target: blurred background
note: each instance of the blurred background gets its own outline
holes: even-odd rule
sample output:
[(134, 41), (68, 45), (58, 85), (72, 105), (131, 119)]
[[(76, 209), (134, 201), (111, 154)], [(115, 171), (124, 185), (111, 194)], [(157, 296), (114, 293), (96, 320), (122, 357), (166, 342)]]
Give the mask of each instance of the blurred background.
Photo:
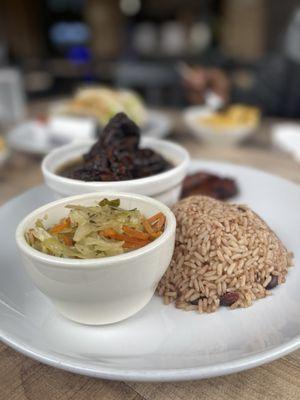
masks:
[(78, 84), (98, 82), (115, 86), (127, 86), (138, 90), (150, 104), (162, 106), (181, 106), (186, 101), (176, 69), (176, 62), (185, 61), (192, 65), (216, 66), (230, 73), (233, 79), (242, 85), (247, 86), (266, 56), (282, 52), (284, 44), (286, 30), (297, 10), (299, 3), (295, 0), (276, 2), (269, 0), (170, 0), (166, 1), (148, 0), (29, 0), (22, 2), (15, 0), (2, 0), (0, 8), (0, 61), (2, 67), (15, 66), (22, 72), (25, 91), (28, 99), (32, 99), (71, 94)]
[[(7, 165), (0, 170), (0, 184), (10, 195), (12, 184), (11, 171), (15, 171), (14, 179), (23, 187), (24, 168), (33, 171), (31, 184), (40, 182), (39, 163), (35, 160), (58, 146), (78, 137), (91, 138), (91, 125), (81, 123), (79, 118), (72, 121), (57, 117), (73, 115), (91, 117), (101, 129), (118, 108), (112, 106), (113, 91), (120, 88), (131, 90), (131, 116), (140, 126), (143, 134), (160, 138), (168, 136), (188, 148), (194, 156), (259, 165), (265, 169), (278, 164), (278, 150), (291, 153), (296, 160), (300, 159), (300, 131), (298, 120), (300, 112), (300, 3), (295, 0), (276, 1), (266, 0), (170, 0), (166, 1), (148, 0), (29, 0), (21, 2), (17, 0), (2, 0), (0, 6), (0, 165)], [(76, 108), (81, 99), (77, 88), (109, 88), (110, 93), (85, 93), (94, 112)], [(110, 110), (107, 115), (99, 117), (95, 110), (103, 101)], [(282, 152), (282, 163), (291, 159)], [(61, 100), (70, 102), (62, 111)]]

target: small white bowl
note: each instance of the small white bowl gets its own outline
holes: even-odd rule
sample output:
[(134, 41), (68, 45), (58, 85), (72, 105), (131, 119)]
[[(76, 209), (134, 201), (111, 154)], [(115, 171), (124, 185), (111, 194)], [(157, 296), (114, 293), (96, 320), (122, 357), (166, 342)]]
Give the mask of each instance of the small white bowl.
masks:
[(184, 111), (183, 116), (185, 123), (195, 137), (209, 144), (213, 145), (226, 146), (235, 144), (240, 142), (254, 133), (257, 128), (257, 124), (254, 124), (242, 126), (230, 127), (222, 129), (215, 129), (205, 124), (201, 124), (198, 118), (211, 115), (216, 112), (207, 107), (197, 107), (190, 107)]
[(77, 159), (89, 150), (94, 142), (92, 141), (78, 142), (66, 145), (52, 151), (42, 162), (42, 172), (47, 186), (53, 190), (58, 197), (62, 197), (92, 192), (115, 191), (123, 191), (150, 196), (168, 205), (173, 205), (179, 198), (182, 186), (182, 182), (186, 175), (190, 158), (188, 153), (183, 147), (168, 141), (149, 138), (142, 138), (141, 147), (148, 147), (156, 151), (163, 156), (175, 166), (166, 172), (143, 178), (123, 181), (111, 182), (89, 182), (67, 178), (57, 174), (57, 170), (64, 165)]
[[(21, 253), (27, 272), (37, 287), (50, 299), (61, 314), (74, 321), (85, 324), (99, 325), (117, 322), (129, 317), (136, 313), (148, 303), (154, 294), (157, 284), (169, 265), (174, 249), (176, 222), (174, 215), (166, 206), (156, 200), (144, 196), (125, 193), (93, 193), (62, 199), (48, 204), (29, 214), (19, 225), (16, 232), (16, 241)], [(62, 258), (47, 255), (32, 248), (26, 241), (24, 235), (27, 230), (33, 227), (37, 219), (47, 216), (46, 224), (50, 226), (66, 216), (68, 212), (64, 205), (70, 204), (91, 205), (99, 201), (104, 197), (111, 199), (120, 198), (122, 207), (128, 209), (137, 208), (147, 217), (162, 211), (166, 217), (165, 231), (160, 237), (142, 248), (124, 254), (98, 259), (83, 260)]]

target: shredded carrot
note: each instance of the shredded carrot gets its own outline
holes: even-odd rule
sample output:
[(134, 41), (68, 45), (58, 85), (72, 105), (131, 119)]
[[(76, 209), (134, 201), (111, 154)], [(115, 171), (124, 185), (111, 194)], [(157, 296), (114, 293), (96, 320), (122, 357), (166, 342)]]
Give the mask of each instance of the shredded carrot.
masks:
[(158, 218), (159, 220), (162, 215), (164, 218), (164, 214), (161, 212), (158, 213), (147, 219), (151, 225), (152, 224), (154, 223), (158, 220)]
[(124, 236), (124, 240), (126, 243), (130, 243), (138, 245), (142, 244), (143, 245), (148, 244), (150, 241), (150, 239), (143, 240), (141, 239), (129, 237), (125, 235)]
[(126, 241), (125, 241), (123, 245), (124, 248), (133, 249), (142, 247), (149, 243), (149, 241), (140, 241), (137, 243), (133, 243)]
[(149, 239), (141, 239), (124, 234), (116, 232), (114, 229), (106, 229), (104, 230), (99, 232), (99, 234), (103, 236), (111, 239), (120, 240), (126, 242), (128, 242), (138, 244), (142, 242), (149, 242)]
[(56, 234), (60, 233), (64, 230), (69, 227), (71, 222), (69, 218), (65, 218), (67, 219), (61, 220), (63, 221), (58, 224), (53, 226), (49, 231), (52, 234)]
[(162, 233), (154, 231), (148, 220), (147, 219), (143, 221), (143, 225), (146, 232), (153, 238), (156, 238)]
[(128, 226), (123, 226), (123, 230), (128, 236), (139, 239), (144, 240), (148, 240), (149, 238), (149, 234), (143, 232), (136, 229), (132, 228)]
[(162, 214), (158, 220), (153, 226), (152, 224), (152, 227), (156, 227), (154, 228), (159, 231), (164, 227), (165, 223), (165, 216)]
[(141, 239), (129, 236), (130, 235), (124, 234), (120, 234), (115, 231), (112, 229), (107, 229), (103, 231), (98, 232), (103, 236), (112, 239), (123, 241), (125, 246), (128, 247), (127, 245), (132, 245), (129, 247), (140, 247), (150, 242), (149, 238), (147, 239)]
[(160, 212), (147, 219), (151, 226), (155, 231), (160, 231), (163, 227), (165, 223), (165, 215), (162, 213)]
[(70, 246), (74, 245), (73, 244), (73, 241), (70, 237), (65, 235), (65, 236), (62, 237), (63, 241), (64, 241), (65, 245)]
[(125, 225), (122, 228), (125, 234), (121, 234), (112, 229), (107, 229), (97, 232), (101, 235), (107, 238), (117, 240), (124, 241), (124, 247), (132, 248), (135, 247), (140, 247), (148, 243), (152, 240), (158, 237), (162, 234), (162, 229), (165, 223), (165, 217), (163, 213), (160, 212), (143, 221), (143, 225), (145, 232), (135, 229)]
[(113, 229), (109, 228), (102, 231), (97, 232), (100, 234), (101, 234), (106, 237), (111, 237), (117, 234), (117, 232)]
[(131, 241), (135, 243), (137, 239), (131, 238), (129, 236), (122, 234), (115, 233), (117, 234), (114, 235), (110, 237), (116, 240), (125, 241)]

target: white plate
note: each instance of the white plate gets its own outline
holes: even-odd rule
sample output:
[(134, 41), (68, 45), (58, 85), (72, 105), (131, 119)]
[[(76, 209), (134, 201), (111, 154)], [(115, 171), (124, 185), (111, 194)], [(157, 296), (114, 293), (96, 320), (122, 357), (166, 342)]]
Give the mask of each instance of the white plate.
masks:
[(20, 151), (31, 154), (40, 155), (45, 155), (57, 146), (48, 133), (47, 124), (45, 124), (35, 120), (32, 120), (21, 123), (11, 130), (7, 135), (7, 142), (10, 147), (15, 150)]
[[(297, 349), (300, 345), (300, 268), (296, 266), (290, 270), (286, 284), (274, 289), (274, 295), (256, 302), (252, 307), (233, 311), (223, 308), (214, 314), (200, 315), (194, 312), (187, 313), (176, 309), (172, 306), (164, 306), (160, 298), (154, 297), (146, 307), (133, 317), (123, 322), (103, 327), (82, 326), (71, 322), (58, 315), (47, 299), (34, 287), (24, 271), (14, 240), (14, 232), (17, 224), (25, 215), (37, 207), (54, 199), (46, 187), (38, 187), (9, 202), (0, 209), (0, 252), (1, 256), (0, 271), (0, 323), (2, 340), (19, 351), (44, 363), (75, 372), (108, 379), (149, 381), (186, 380), (222, 375), (254, 367), (273, 360)], [(296, 265), (300, 260), (300, 187), (282, 179), (253, 169), (226, 164), (210, 162), (197, 162), (192, 165), (194, 170), (203, 169), (236, 177), (242, 194), (235, 200), (251, 205), (270, 224), (290, 250), (294, 251)]]
[[(66, 143), (61, 143), (52, 138), (49, 132), (47, 124), (41, 123), (38, 121), (32, 120), (20, 124), (10, 131), (7, 136), (7, 141), (10, 147), (16, 150), (31, 154), (41, 155), (45, 155), (58, 146)], [(148, 112), (149, 118), (145, 128), (142, 129), (142, 134), (148, 137), (161, 138), (167, 136), (171, 128), (171, 123), (169, 117), (162, 112), (154, 110), (149, 110)]]

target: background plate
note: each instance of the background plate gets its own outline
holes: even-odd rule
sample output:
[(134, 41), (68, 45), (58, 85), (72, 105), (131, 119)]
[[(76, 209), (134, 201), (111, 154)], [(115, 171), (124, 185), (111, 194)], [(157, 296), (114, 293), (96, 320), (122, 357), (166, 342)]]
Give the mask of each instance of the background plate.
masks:
[[(256, 302), (251, 308), (232, 311), (223, 308), (215, 314), (201, 315), (192, 312), (186, 313), (169, 306), (164, 306), (160, 298), (154, 297), (150, 303), (137, 314), (124, 322), (102, 327), (88, 327), (71, 322), (58, 315), (49, 302), (33, 285), (25, 273), (14, 240), (15, 229), (20, 220), (32, 210), (52, 200), (53, 196), (44, 186), (30, 190), (0, 208), (0, 300), (0, 336), (5, 343), (27, 355), (48, 364), (78, 373), (110, 379), (152, 381), (177, 380), (187, 380), (222, 375), (253, 367), (275, 359), (297, 349), (300, 345), (300, 268), (291, 268), (286, 284), (274, 289), (274, 295)], [(191, 169), (196, 170), (202, 169), (237, 178), (241, 193), (236, 200), (248, 204), (264, 218), (276, 232), (288, 248), (295, 252), (295, 264), (300, 262), (300, 187), (280, 178), (253, 169), (226, 164), (210, 162), (193, 162)]]
[[(49, 133), (47, 124), (42, 124), (38, 121), (33, 120), (25, 122), (18, 125), (9, 132), (7, 136), (8, 145), (15, 150), (24, 152), (30, 154), (41, 155), (45, 155), (55, 148), (62, 144), (54, 140)], [(171, 127), (171, 122), (169, 117), (165, 113), (154, 110), (149, 110), (148, 113), (149, 117), (146, 126), (141, 131), (143, 136), (158, 138), (164, 138), (169, 134)]]

